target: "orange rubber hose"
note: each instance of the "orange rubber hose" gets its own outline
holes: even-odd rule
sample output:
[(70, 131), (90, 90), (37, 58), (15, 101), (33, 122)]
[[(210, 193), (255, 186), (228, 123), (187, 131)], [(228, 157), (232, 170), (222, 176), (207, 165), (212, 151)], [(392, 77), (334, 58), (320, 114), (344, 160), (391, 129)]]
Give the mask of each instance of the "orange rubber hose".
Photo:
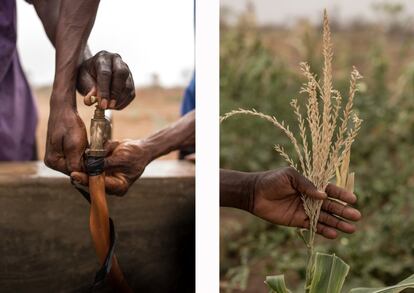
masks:
[[(105, 262), (106, 256), (110, 248), (110, 241), (109, 237), (110, 233), (109, 222), (109, 212), (106, 198), (104, 178), (104, 174), (89, 177), (89, 187), (91, 203), (90, 210), (90, 230), (94, 246), (101, 265)], [(129, 286), (122, 272), (116, 257), (117, 256), (113, 255), (111, 268), (108, 275), (111, 286), (118, 292), (125, 293), (129, 293), (133, 292)]]

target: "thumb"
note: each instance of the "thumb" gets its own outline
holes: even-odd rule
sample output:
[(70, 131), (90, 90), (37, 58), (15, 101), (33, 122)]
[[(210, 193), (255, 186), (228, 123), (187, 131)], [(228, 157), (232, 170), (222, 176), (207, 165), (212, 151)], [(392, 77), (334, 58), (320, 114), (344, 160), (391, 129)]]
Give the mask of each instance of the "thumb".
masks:
[(75, 182), (84, 186), (88, 186), (89, 182), (88, 181), (89, 178), (86, 173), (78, 172), (75, 171), (70, 174), (71, 180), (73, 180)]
[(302, 194), (306, 195), (306, 196), (319, 200), (323, 200), (327, 198), (327, 196), (325, 192), (321, 191), (318, 190), (312, 182), (308, 180), (308, 179), (297, 172), (296, 172), (294, 176), (294, 188)]
[(105, 142), (104, 147), (106, 154), (106, 156), (110, 155), (120, 143), (121, 142), (113, 140), (109, 140)]
[(105, 169), (109, 169), (117, 166), (119, 161), (117, 157), (115, 156), (114, 156), (113, 152), (120, 143), (117, 141), (107, 141), (104, 146), (106, 153), (105, 160), (104, 158), (105, 165)]
[(88, 92), (84, 98), (84, 103), (85, 105), (90, 106), (94, 104), (97, 100), (96, 96), (97, 92), (96, 88), (94, 85), (91, 90)]

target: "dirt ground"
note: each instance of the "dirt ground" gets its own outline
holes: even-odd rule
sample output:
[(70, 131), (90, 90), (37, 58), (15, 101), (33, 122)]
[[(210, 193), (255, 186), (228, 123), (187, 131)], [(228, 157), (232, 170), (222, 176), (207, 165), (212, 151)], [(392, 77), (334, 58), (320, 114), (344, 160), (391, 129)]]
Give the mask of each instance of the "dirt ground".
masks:
[[(136, 91), (136, 98), (128, 107), (121, 111), (112, 111), (113, 115), (112, 125), (113, 127), (113, 139), (117, 140), (128, 139), (135, 139), (144, 138), (179, 118), (181, 101), (184, 90), (183, 88), (159, 88), (150, 87), (146, 88), (138, 88)], [(32, 89), (37, 100), (39, 119), (37, 130), (37, 134), (38, 156), (39, 160), (43, 160), (45, 149), (45, 144), (47, 129), (47, 124), (49, 113), (49, 103), (51, 88), (48, 87)], [(93, 113), (93, 107), (88, 107), (83, 104), (83, 97), (77, 96), (78, 111), (88, 130)], [(160, 159), (173, 159), (177, 158), (177, 152), (173, 152)]]

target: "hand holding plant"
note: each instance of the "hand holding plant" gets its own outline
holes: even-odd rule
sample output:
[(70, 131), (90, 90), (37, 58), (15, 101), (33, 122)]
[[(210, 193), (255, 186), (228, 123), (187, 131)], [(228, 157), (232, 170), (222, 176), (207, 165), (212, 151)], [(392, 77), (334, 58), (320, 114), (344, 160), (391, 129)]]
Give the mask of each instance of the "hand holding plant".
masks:
[(361, 217), (360, 212), (346, 204), (352, 204), (356, 202), (356, 197), (353, 193), (349, 192), (344, 189), (332, 184), (328, 185), (324, 192), (319, 192), (312, 183), (293, 168), (292, 167), (264, 172), (255, 173), (254, 203), (252, 213), (261, 218), (275, 224), (309, 229), (309, 219), (303, 206), (301, 196), (304, 195), (315, 200), (323, 200), (322, 206), (317, 227), (317, 232), (326, 238), (333, 239), (338, 236), (337, 230), (347, 233), (353, 233), (355, 230), (355, 226), (347, 221), (358, 221)]
[[(308, 228), (308, 233), (299, 232), (305, 243), (309, 253), (306, 275), (305, 293), (340, 293), (349, 270), (349, 266), (337, 256), (316, 252), (314, 249), (315, 233), (325, 234), (327, 228), (321, 228), (321, 224), (336, 227), (351, 232), (354, 227), (331, 214), (352, 220), (361, 217), (356, 211), (344, 204), (356, 201), (352, 193), (354, 185), (354, 174), (349, 172), (350, 150), (361, 126), (362, 121), (357, 115), (353, 108), (355, 95), (358, 89), (358, 81), (361, 77), (355, 68), (351, 71), (349, 92), (346, 103), (343, 108), (341, 93), (333, 88), (333, 75), (332, 70), (333, 48), (327, 14), (325, 10), (323, 25), (323, 75), (321, 80), (311, 72), (310, 66), (306, 63), (301, 63), (301, 70), (307, 80), (304, 84), (300, 92), (307, 96), (303, 103), (297, 99), (292, 99), (291, 105), (298, 122), (297, 131), (293, 131), (283, 121), (279, 121), (276, 117), (259, 112), (254, 109), (250, 110), (241, 109), (232, 111), (221, 117), (221, 121), (236, 115), (252, 115), (270, 122), (287, 136), (295, 150), (295, 156), (288, 155), (282, 146), (276, 144), (275, 149), (289, 164), (294, 170), (298, 170), (320, 191), (326, 190), (327, 195), (337, 199), (333, 200), (322, 200), (317, 196), (319, 192), (310, 188), (306, 189), (296, 187), (277, 196), (279, 191), (263, 188), (262, 194), (258, 193), (254, 208), (262, 211), (262, 217), (274, 222), (285, 222), (292, 226), (299, 226), (302, 221), (308, 223), (302, 226)], [(408, 288), (414, 288), (414, 274), (396, 285), (383, 288), (354, 288), (349, 292), (374, 293), (396, 293)], [(265, 282), (271, 290), (270, 292), (283, 293), (292, 292), (286, 287), (283, 275), (267, 276)], [(291, 198), (290, 204), (284, 203), (286, 210), (294, 209), (293, 216), (284, 219), (275, 218), (273, 212), (276, 207), (268, 209), (264, 207), (275, 201), (279, 201), (278, 206), (283, 205), (282, 201)], [(269, 175), (269, 182), (282, 180)], [(337, 187), (329, 183), (336, 176)], [(299, 208), (303, 218), (294, 216)], [(295, 193), (300, 194), (301, 202), (299, 196), (291, 197)], [(305, 112), (300, 110), (304, 103)]]

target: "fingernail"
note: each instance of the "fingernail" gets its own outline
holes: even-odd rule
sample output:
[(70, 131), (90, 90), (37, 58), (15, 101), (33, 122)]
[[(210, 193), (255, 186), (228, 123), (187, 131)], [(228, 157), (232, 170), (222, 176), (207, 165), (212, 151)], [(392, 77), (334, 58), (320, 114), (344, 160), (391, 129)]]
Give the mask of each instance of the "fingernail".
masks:
[(77, 184), (80, 185), (81, 183), (78, 179), (72, 176), (71, 175), (71, 180), (73, 184)]
[(106, 109), (107, 107), (107, 100), (106, 99), (102, 99), (101, 104), (102, 105), (100, 105), (102, 109)]
[(113, 98), (111, 101), (110, 99), (109, 108), (115, 108), (116, 102), (115, 98), (114, 100)]
[(93, 104), (97, 101), (97, 98), (95, 96), (91, 96), (90, 99), (90, 103)]

